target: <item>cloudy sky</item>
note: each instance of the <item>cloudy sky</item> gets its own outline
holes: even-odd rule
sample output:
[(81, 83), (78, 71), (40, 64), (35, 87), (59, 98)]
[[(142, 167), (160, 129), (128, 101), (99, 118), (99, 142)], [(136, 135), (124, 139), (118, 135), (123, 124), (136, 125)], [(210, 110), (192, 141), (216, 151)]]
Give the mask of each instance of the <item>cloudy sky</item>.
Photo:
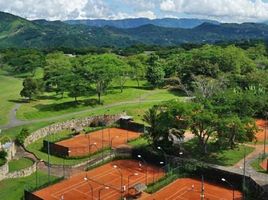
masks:
[(133, 18), (139, 17), (158, 18), (169, 17), (180, 18), (184, 17), (189, 18), (206, 18), (219, 20), (225, 22), (264, 21), (268, 20), (268, 0), (11, 0), (0, 0), (0, 10), (24, 17), (30, 19), (39, 19), (58, 20), (96, 18), (112, 19)]

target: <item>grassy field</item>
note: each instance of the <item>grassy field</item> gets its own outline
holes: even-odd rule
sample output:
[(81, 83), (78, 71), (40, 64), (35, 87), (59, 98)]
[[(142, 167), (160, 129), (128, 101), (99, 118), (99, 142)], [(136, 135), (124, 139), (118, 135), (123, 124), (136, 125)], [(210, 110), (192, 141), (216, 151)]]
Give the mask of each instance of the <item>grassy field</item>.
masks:
[(260, 165), (260, 163), (262, 163), (264, 159), (268, 157), (268, 156), (263, 157), (262, 154), (260, 157), (254, 160), (251, 164), (252, 167), (258, 172), (264, 173), (268, 173), (268, 172), (263, 169)]
[(177, 98), (182, 95), (177, 92), (173, 92), (165, 89), (151, 90), (147, 87), (143, 86), (137, 89), (135, 81), (128, 81), (126, 86), (122, 94), (118, 88), (112, 88), (104, 95), (102, 97), (103, 104), (101, 105), (97, 104), (97, 97), (94, 93), (92, 96), (79, 98), (79, 104), (75, 103), (73, 98), (68, 97), (66, 93), (64, 96), (64, 99), (54, 93), (45, 93), (40, 99), (27, 103), (23, 104), (20, 108), (17, 113), (17, 117), (22, 120), (41, 119), (60, 115), (84, 110), (88, 109), (99, 108), (103, 106), (108, 105), (129, 101), (135, 101), (144, 100), (148, 101), (153, 100), (168, 100)]
[(94, 116), (106, 114), (116, 114), (121, 113), (124, 111), (126, 111), (128, 115), (129, 115), (133, 116), (136, 122), (144, 123), (143, 122), (142, 120), (144, 112), (154, 105), (160, 103), (158, 102), (147, 102), (149, 103), (144, 103), (126, 104), (109, 108), (99, 108), (91, 112), (87, 112), (80, 114), (76, 114), (68, 116), (58, 120), (53, 120), (41, 122), (37, 122), (26, 125), (16, 127), (5, 130), (2, 131), (2, 137), (8, 137), (11, 139), (15, 139), (16, 135), (18, 135), (22, 128), (28, 128), (30, 132), (32, 132), (41, 128), (57, 122), (65, 121), (74, 118), (81, 118), (89, 116)]
[(8, 115), (10, 111), (14, 106), (15, 105), (15, 101), (20, 97), (19, 93), (22, 88), (22, 80), (10, 76), (6, 76), (4, 72), (0, 70), (0, 86), (1, 90), (0, 97), (0, 125), (3, 125), (7, 123), (8, 121)]
[[(0, 199), (3, 200), (19, 200), (23, 197), (24, 193), (24, 189), (36, 187), (36, 175), (35, 173), (30, 176), (24, 178), (10, 179), (4, 180), (0, 182)], [(37, 174), (38, 180), (38, 186), (46, 184), (48, 180), (47, 178), (47, 174), (46, 174), (42, 172), (38, 172)], [(52, 181), (56, 179), (56, 177), (51, 177), (51, 179)]]
[(12, 172), (24, 169), (31, 166), (32, 164), (33, 166), (33, 161), (30, 159), (26, 158), (22, 158), (17, 160), (12, 160), (8, 163), (9, 167), (9, 172)]
[(204, 155), (197, 145), (197, 141), (196, 138), (193, 139), (185, 143), (184, 146), (187, 151), (190, 152), (192, 158), (193, 158), (207, 162), (212, 164), (216, 164), (224, 166), (231, 166), (237, 163), (244, 158), (244, 152), (245, 154), (246, 155), (247, 155), (254, 151), (254, 147), (249, 147), (245, 145), (238, 145), (237, 148), (233, 149), (218, 149), (214, 144), (210, 144), (208, 145), (209, 153), (206, 155)]

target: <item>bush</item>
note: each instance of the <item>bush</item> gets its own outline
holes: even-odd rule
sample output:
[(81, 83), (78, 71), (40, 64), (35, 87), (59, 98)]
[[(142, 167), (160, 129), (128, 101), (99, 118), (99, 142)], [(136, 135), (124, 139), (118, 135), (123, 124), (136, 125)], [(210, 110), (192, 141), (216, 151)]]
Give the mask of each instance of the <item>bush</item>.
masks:
[(7, 152), (3, 150), (1, 151), (0, 152), (0, 159), (6, 159), (7, 155)]
[(5, 151), (0, 151), (0, 166), (4, 165), (6, 162), (7, 152)]
[(25, 140), (30, 134), (29, 130), (26, 128), (22, 128), (22, 129), (19, 134), (16, 138), (16, 142), (21, 145), (23, 145)]

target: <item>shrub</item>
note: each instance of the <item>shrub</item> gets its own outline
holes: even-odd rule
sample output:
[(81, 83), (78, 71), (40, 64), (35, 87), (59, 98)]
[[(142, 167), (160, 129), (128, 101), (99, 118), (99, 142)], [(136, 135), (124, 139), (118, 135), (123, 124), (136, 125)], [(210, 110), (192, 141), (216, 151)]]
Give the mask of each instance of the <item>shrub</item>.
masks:
[(16, 140), (19, 144), (23, 145), (25, 140), (30, 134), (29, 130), (26, 128), (22, 128), (22, 129), (19, 134), (16, 138)]
[(4, 159), (5, 160), (7, 156), (7, 152), (3, 150), (1, 151), (0, 152), (0, 159)]

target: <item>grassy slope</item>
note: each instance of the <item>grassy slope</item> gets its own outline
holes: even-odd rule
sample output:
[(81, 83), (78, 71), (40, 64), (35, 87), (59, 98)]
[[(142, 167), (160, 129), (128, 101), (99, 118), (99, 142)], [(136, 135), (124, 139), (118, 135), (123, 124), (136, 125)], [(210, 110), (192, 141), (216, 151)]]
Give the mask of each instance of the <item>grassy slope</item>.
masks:
[(24, 169), (31, 166), (33, 163), (33, 161), (27, 158), (22, 158), (18, 160), (13, 160), (8, 163), (9, 167), (9, 172), (13, 172), (19, 170)]
[[(25, 104), (18, 110), (17, 117), (20, 119), (24, 120), (39, 119), (56, 116), (60, 115), (79, 111), (92, 108), (99, 108), (103, 106), (96, 104), (97, 97), (94, 93), (93, 95), (88, 97), (79, 98), (81, 104), (76, 105), (73, 98), (68, 97), (66, 93), (62, 99), (54, 93), (45, 93), (40, 100), (33, 101), (30, 103)], [(145, 96), (142, 100), (168, 100), (178, 98), (180, 94), (171, 92), (167, 90), (150, 90), (146, 87), (136, 88), (136, 81), (129, 80), (126, 84), (124, 91), (123, 90), (122, 94), (118, 88), (110, 89), (106, 95), (102, 96), (103, 105), (105, 105), (128, 101), (139, 100), (139, 98)], [(145, 84), (145, 82), (142, 83)]]
[[(36, 174), (31, 174), (33, 175), (24, 178), (10, 179), (5, 180), (0, 182), (0, 199), (3, 200), (18, 200), (22, 198), (24, 193), (24, 189), (32, 187), (35, 187), (36, 183)], [(38, 172), (38, 184), (39, 186), (44, 184), (47, 183), (47, 176), (46, 174), (42, 172)], [(55, 178), (56, 177), (52, 177), (51, 180), (54, 180)]]
[(19, 94), (22, 87), (22, 80), (8, 76), (5, 76), (4, 72), (0, 70), (0, 86), (1, 90), (0, 95), (0, 125), (6, 124), (8, 121), (8, 115), (10, 111), (14, 106), (14, 105), (16, 103), (12, 102), (12, 100), (16, 100), (19, 98)]
[(257, 158), (251, 163), (251, 166), (258, 172), (264, 173), (268, 173), (268, 172), (263, 169), (260, 165), (260, 163), (262, 163), (264, 159), (268, 157), (268, 156), (265, 156), (265, 158), (261, 156)]
[(3, 130), (1, 135), (4, 137), (7, 136), (12, 139), (14, 139), (19, 133), (22, 128), (28, 128), (30, 132), (32, 132), (36, 130), (56, 122), (59, 122), (67, 120), (74, 118), (80, 118), (88, 116), (93, 116), (105, 114), (113, 114), (120, 113), (124, 111), (126, 111), (128, 115), (130, 115), (134, 117), (135, 121), (139, 122), (143, 122), (142, 119), (144, 112), (154, 105), (157, 104), (153, 102), (151, 103), (147, 103), (135, 104), (116, 106), (108, 109), (104, 108), (101, 108), (93, 112), (80, 114), (76, 114), (68, 117), (63, 118), (60, 120), (52, 121), (54, 120), (43, 122), (38, 122), (27, 125), (20, 126), (8, 129), (9, 130)]
[(208, 144), (209, 153), (206, 155), (203, 154), (199, 147), (198, 147), (196, 138), (193, 139), (185, 143), (184, 146), (187, 151), (191, 152), (191, 156), (196, 159), (204, 161), (209, 163), (216, 164), (224, 166), (231, 166), (237, 163), (241, 160), (242, 160), (244, 156), (244, 151), (246, 155), (247, 155), (254, 151), (254, 148), (243, 145), (238, 145), (238, 147), (234, 149), (224, 149), (226, 150), (217, 149), (217, 147), (212, 144)]

